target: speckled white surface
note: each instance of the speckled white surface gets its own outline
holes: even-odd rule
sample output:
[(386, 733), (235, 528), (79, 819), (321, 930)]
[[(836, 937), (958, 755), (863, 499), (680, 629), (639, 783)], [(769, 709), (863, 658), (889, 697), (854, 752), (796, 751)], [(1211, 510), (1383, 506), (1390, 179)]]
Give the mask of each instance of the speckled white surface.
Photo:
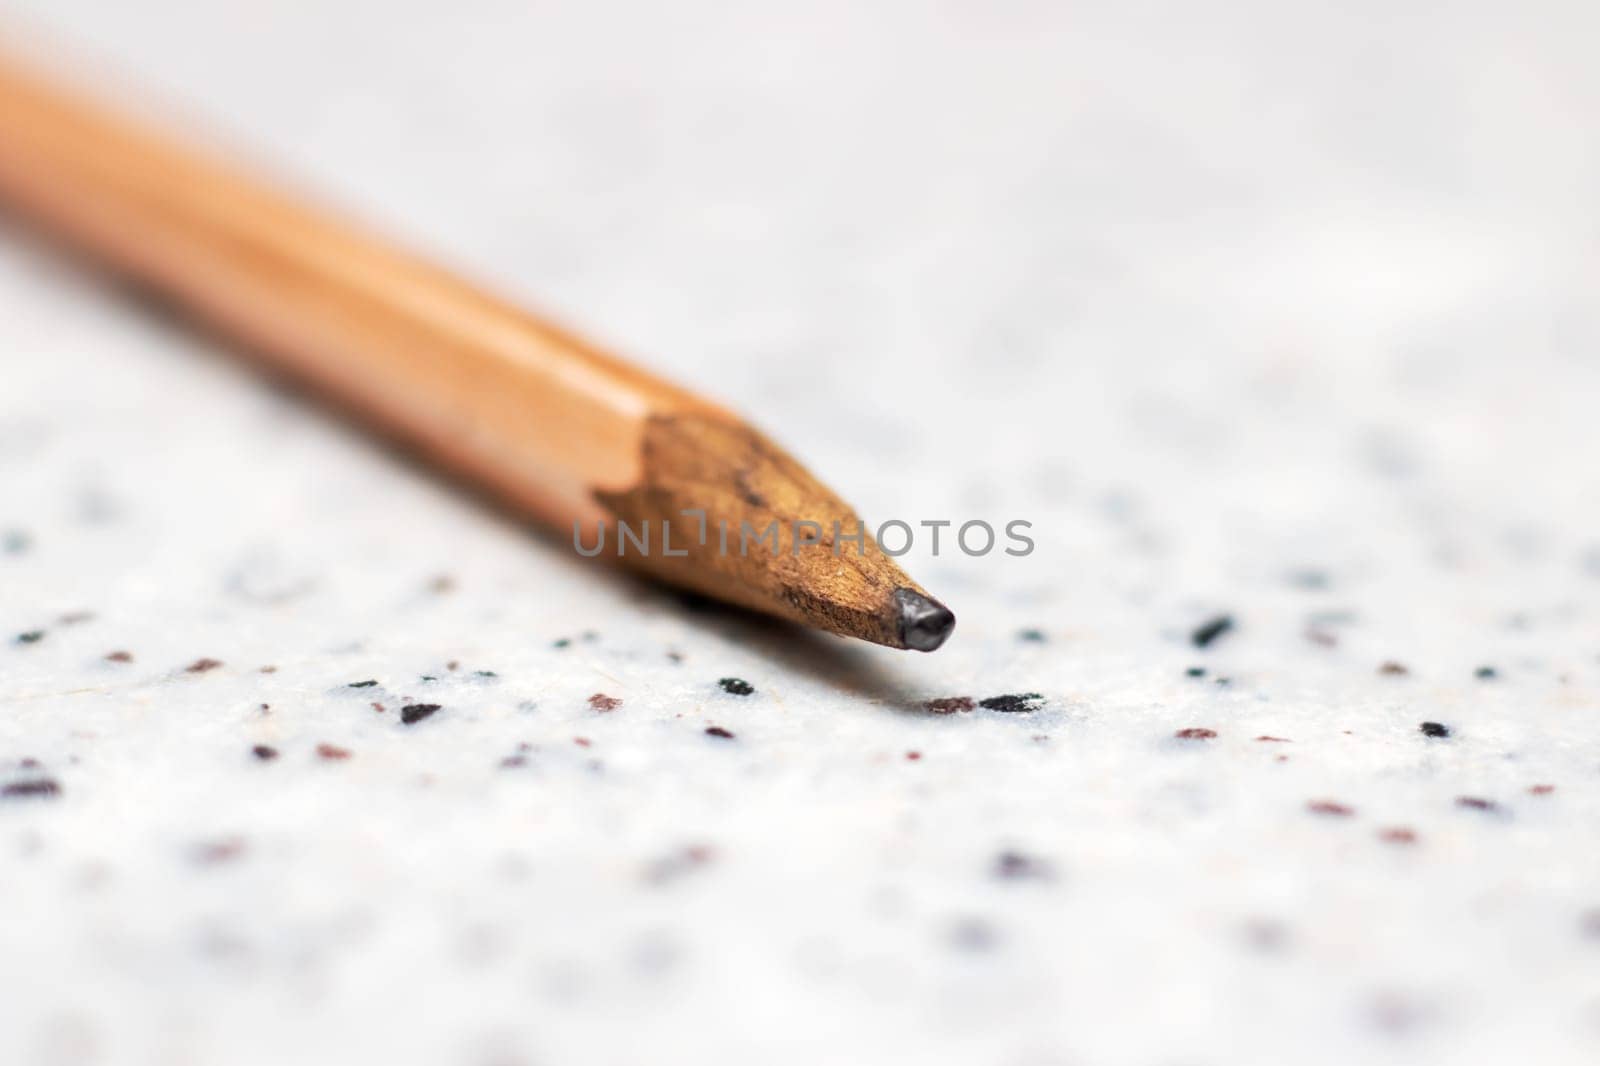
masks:
[[(281, 169), (449, 260), (754, 413), (873, 518), (1031, 519), (1040, 546), (1026, 559), (912, 555), (907, 564), (961, 616), (957, 636), (936, 656), (901, 656), (680, 606), (672, 597), (591, 569), (242, 370), (205, 341), (139, 313), (7, 228), (0, 258), (0, 787), (53, 780), (58, 795), (0, 797), (0, 1063), (924, 1064), (1589, 1063), (1600, 1057), (1600, 428), (1600, 83), (1593, 4), (521, 4), (12, 2), (4, 8), (111, 58)], [(1033, 714), (925, 714), (928, 697), (1043, 694)], [(1187, 642), (1194, 624), (1225, 610), (1239, 625), (1203, 652)], [(396, 715), (412, 701), (443, 708), (409, 728)], [(718, 690), (724, 675), (756, 686), (745, 699)]]

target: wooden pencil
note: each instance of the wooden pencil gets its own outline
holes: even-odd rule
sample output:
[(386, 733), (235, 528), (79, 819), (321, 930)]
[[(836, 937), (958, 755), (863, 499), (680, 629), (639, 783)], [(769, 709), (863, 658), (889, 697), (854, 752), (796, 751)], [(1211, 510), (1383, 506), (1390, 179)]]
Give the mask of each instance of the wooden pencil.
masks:
[(645, 528), (653, 543), (612, 543), (600, 554), (713, 598), (890, 647), (932, 651), (948, 637), (955, 618), (884, 553), (855, 512), (772, 441), (726, 409), (649, 374), (246, 172), (218, 155), (112, 111), (57, 80), (0, 53), (0, 198), (47, 231), (180, 308), (194, 320), (238, 342), (238, 349), (305, 383), (525, 515), (592, 549), (602, 537)]

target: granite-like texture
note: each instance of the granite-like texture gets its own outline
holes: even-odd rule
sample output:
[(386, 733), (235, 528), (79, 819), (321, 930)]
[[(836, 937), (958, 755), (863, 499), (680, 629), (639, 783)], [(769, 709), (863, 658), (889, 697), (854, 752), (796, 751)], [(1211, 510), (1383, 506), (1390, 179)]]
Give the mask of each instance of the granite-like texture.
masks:
[[(907, 566), (958, 612), (957, 636), (932, 657), (881, 652), (710, 611), (581, 563), (559, 539), (528, 534), (239, 367), (211, 344), (137, 311), (8, 228), (0, 254), (0, 790), (0, 1063), (925, 1064), (1588, 1063), (1600, 1060), (1600, 300), (1600, 72), (1594, 4), (507, 3), (26, 2), (4, 5), (113, 58), (283, 170), (424, 247), (754, 414), (872, 518), (1032, 520), (1039, 550), (1025, 559), (914, 552)], [(1032, 693), (1038, 709), (928, 714), (922, 700)], [(1223, 611), (1237, 626), (1201, 651), (1189, 632)], [(440, 706), (408, 727), (402, 706)]]

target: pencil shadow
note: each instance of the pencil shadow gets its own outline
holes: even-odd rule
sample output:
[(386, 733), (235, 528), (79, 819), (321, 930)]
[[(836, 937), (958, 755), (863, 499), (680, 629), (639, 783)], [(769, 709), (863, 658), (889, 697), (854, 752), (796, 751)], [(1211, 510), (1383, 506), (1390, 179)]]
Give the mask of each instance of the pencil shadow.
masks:
[(189, 357), (222, 361), (248, 378), (299, 405), (335, 416), (332, 420), (354, 446), (366, 448), (445, 489), (451, 495), (534, 543), (559, 565), (582, 568), (586, 580), (614, 583), (612, 589), (650, 609), (678, 616), (687, 623), (712, 632), (784, 670), (809, 677), (835, 689), (897, 713), (930, 714), (914, 693), (910, 676), (888, 667), (859, 643), (673, 588), (618, 566), (599, 565), (574, 553), (564, 534), (539, 527), (489, 493), (444, 472), (419, 449), (353, 407), (306, 386), (265, 359), (252, 359), (246, 346), (189, 315), (185, 309), (142, 279), (100, 264), (46, 230), (0, 205), (0, 239), (19, 239), (48, 254), (144, 321), (203, 343), (185, 346)]
[[(649, 599), (653, 607), (758, 655), (777, 669), (813, 679), (837, 691), (889, 711), (920, 715), (929, 714), (924, 699), (916, 695), (914, 676), (899, 669), (879, 651), (859, 642), (806, 628), (801, 625), (736, 606), (727, 605), (624, 572), (613, 575), (636, 586), (640, 596)], [(898, 652), (891, 654), (909, 656), (918, 653)]]

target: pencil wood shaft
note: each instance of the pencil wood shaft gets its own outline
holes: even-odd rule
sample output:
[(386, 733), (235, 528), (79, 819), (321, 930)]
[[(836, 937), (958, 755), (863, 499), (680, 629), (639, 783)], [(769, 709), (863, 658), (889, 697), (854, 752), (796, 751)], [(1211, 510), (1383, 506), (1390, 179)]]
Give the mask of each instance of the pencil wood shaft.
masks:
[[(0, 55), (0, 197), (99, 260), (170, 299), (199, 321), (243, 343), (243, 348), (414, 444), (443, 467), (486, 488), (521, 513), (570, 533), (576, 524), (592, 540), (602, 523), (670, 523), (674, 554), (634, 552), (623, 560), (669, 581), (742, 605), (888, 645), (932, 650), (947, 634), (954, 620), (870, 540), (832, 552), (832, 523), (849, 533), (861, 527), (859, 518), (781, 449), (721, 407), (626, 364), (550, 323), (497, 298), (197, 148), (122, 117)], [(704, 512), (710, 527), (781, 524), (778, 551), (723, 552), (715, 536), (700, 544), (701, 518), (684, 519), (684, 510)], [(816, 521), (828, 535), (821, 545), (796, 547), (794, 521)]]

